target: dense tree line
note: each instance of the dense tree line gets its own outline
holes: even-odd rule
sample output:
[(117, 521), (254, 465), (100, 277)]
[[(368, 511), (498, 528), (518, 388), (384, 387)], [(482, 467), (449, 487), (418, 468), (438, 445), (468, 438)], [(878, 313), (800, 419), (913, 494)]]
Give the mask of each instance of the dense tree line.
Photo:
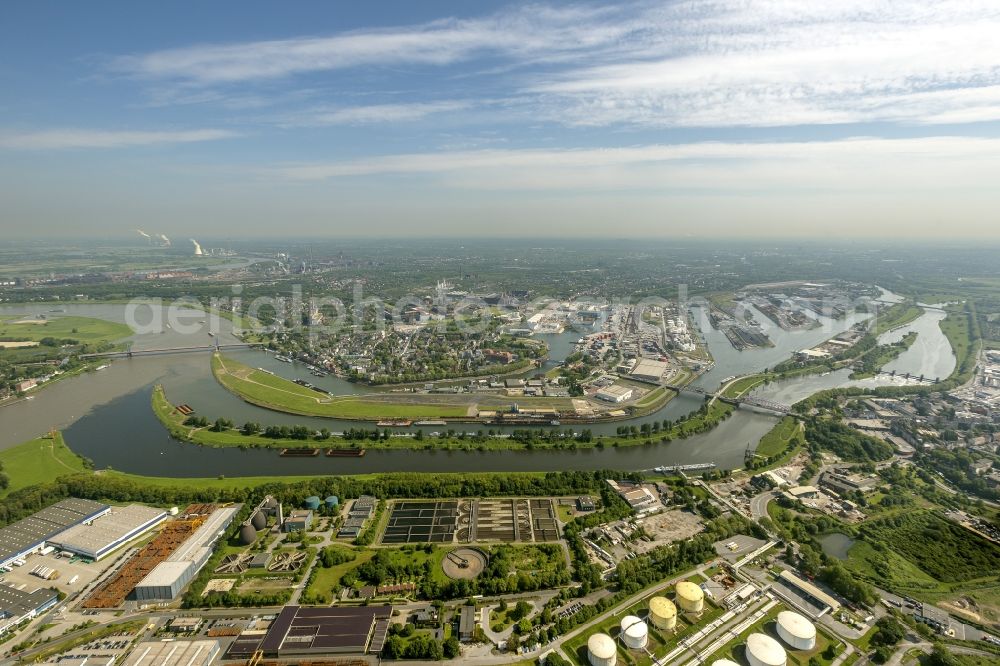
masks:
[(918, 452), (915, 458), (919, 465), (933, 472), (939, 473), (955, 486), (969, 494), (994, 501), (1000, 499), (1000, 489), (989, 486), (982, 476), (975, 474), (973, 470), (973, 465), (981, 455), (973, 456), (966, 450), (961, 449), (949, 450), (941, 448), (936, 448), (929, 451)]
[(891, 516), (864, 524), (860, 529), (866, 540), (873, 544), (882, 543), (894, 550), (936, 579), (943, 582), (961, 582), (978, 578), (990, 572), (1000, 571), (1000, 547), (960, 526), (928, 511), (915, 511)]
[(831, 452), (846, 461), (862, 462), (887, 460), (893, 455), (893, 447), (885, 441), (862, 433), (839, 421), (814, 419), (806, 422), (805, 437), (810, 446)]
[(274, 483), (242, 488), (222, 489), (197, 485), (157, 485), (114, 475), (77, 474), (64, 477), (57, 482), (21, 489), (0, 500), (0, 526), (13, 522), (69, 496), (126, 503), (137, 502), (158, 505), (178, 505), (194, 502), (210, 502), (218, 500), (248, 502), (270, 493), (287, 504), (298, 505), (309, 495), (354, 498), (366, 493), (383, 498), (412, 498), (581, 495), (599, 492), (608, 478), (638, 480), (642, 475), (610, 470), (552, 472), (543, 474), (493, 474), (485, 473), (449, 474), (391, 473), (368, 477), (332, 476), (291, 483), (277, 479)]

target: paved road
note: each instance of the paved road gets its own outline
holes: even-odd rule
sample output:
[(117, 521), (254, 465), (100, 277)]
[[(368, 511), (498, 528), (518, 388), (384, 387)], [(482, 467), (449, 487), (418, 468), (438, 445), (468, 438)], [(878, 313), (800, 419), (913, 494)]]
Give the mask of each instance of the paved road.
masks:
[(753, 497), (750, 501), (750, 510), (753, 520), (758, 521), (763, 518), (768, 517), (767, 507), (770, 502), (778, 497), (778, 493), (772, 490), (770, 490)]

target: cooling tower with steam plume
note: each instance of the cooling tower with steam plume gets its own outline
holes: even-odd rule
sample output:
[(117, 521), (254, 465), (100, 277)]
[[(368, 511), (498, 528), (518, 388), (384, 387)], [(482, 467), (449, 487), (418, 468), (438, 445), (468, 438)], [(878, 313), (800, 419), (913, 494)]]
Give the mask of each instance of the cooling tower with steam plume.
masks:
[(197, 241), (193, 239), (188, 239), (193, 243), (194, 247), (194, 256), (203, 256), (203, 251), (201, 245)]

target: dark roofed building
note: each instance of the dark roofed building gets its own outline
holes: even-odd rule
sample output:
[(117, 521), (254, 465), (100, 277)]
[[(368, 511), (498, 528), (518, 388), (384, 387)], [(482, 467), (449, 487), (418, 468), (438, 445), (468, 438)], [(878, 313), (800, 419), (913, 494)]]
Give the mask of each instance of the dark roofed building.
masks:
[(466, 606), (461, 607), (459, 627), (459, 640), (463, 642), (470, 642), (475, 638), (476, 620), (476, 610), (475, 606)]
[(346, 607), (318, 607), (286, 606), (272, 623), (260, 644), (260, 649), (268, 657), (282, 657), (325, 654), (362, 654), (379, 652), (384, 644), (393, 607), (387, 605), (374, 606)]
[(33, 618), (52, 607), (58, 600), (58, 595), (54, 590), (41, 588), (31, 592), (22, 591), (10, 586), (0, 584), (0, 635), (24, 621)]

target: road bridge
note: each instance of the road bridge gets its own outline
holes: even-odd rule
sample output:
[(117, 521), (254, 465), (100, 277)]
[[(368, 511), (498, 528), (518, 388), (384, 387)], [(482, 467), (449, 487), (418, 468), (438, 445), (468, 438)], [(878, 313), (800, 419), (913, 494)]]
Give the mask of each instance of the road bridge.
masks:
[(689, 385), (682, 386), (670, 384), (665, 384), (666, 387), (679, 393), (686, 392), (701, 395), (707, 398), (713, 398), (738, 407), (742, 405), (761, 409), (774, 412), (785, 415), (791, 413), (791, 407), (780, 403), (753, 396), (734, 397), (726, 396), (719, 392), (714, 393), (700, 387)]
[(192, 352), (215, 351), (234, 349), (244, 349), (254, 347), (249, 343), (227, 343), (223, 344), (144, 349), (136, 350), (131, 349), (81, 355), (80, 358), (86, 359), (107, 358), (131, 358), (141, 356), (160, 355)]

